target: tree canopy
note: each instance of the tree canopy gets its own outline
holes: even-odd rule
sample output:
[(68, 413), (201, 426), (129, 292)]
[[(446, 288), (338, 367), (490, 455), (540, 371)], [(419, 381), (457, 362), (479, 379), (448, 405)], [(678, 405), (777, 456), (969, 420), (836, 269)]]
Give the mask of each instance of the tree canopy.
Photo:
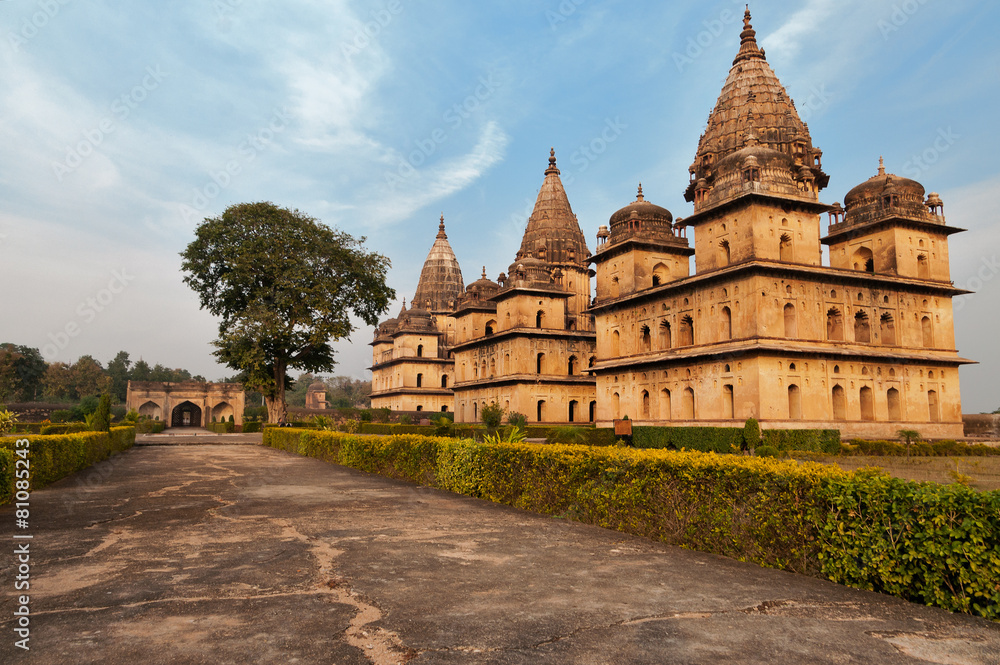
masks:
[(246, 374), (245, 387), (264, 393), (272, 423), (286, 421), (285, 391), (289, 367), (311, 372), (331, 371), (335, 364), (331, 341), (347, 338), (354, 329), (352, 314), (373, 327), (396, 294), (384, 281), (390, 264), (385, 256), (364, 251), (364, 238), (357, 239), (344, 232), (332, 229), (303, 212), (279, 207), (269, 202), (233, 204), (217, 218), (207, 218), (196, 230), (196, 239), (182, 252), (184, 280), (199, 296), (202, 308), (221, 318), (215, 354), (225, 364)]

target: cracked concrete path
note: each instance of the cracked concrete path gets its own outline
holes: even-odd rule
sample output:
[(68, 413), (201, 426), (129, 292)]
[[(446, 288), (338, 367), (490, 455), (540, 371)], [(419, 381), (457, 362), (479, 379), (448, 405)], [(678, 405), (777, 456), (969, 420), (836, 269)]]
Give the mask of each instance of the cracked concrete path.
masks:
[[(6, 592), (0, 623), (0, 662), (45, 664), (276, 663), (326, 664), (465, 663), (597, 664), (614, 663), (854, 663), (988, 665), (1000, 664), (1000, 625), (812, 579), (667, 546), (613, 532), (372, 476), (262, 447), (230, 446), (141, 447), (31, 495), (31, 652), (12, 646), (13, 546), (0, 559), (0, 583)], [(11, 533), (14, 506), (0, 508), (5, 533)]]

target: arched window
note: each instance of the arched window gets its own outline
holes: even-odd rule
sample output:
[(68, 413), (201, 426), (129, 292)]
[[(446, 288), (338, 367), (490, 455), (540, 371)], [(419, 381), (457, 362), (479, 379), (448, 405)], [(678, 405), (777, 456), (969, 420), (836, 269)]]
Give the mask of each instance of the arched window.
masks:
[(536, 374), (543, 374), (543, 366), (545, 354), (543, 353), (538, 353), (536, 357)]
[(734, 391), (732, 385), (727, 384), (723, 386), (723, 412), (722, 417), (726, 419), (730, 419), (734, 418)]
[(868, 317), (866, 313), (862, 311), (858, 311), (855, 316), (854, 336), (857, 343), (870, 343), (871, 339), (870, 327)]
[(834, 385), (832, 391), (832, 396), (833, 414), (834, 420), (843, 421), (847, 419), (847, 411), (846, 394), (844, 388), (840, 385)]
[(802, 418), (802, 414), (801, 393), (799, 387), (794, 384), (788, 385), (788, 397), (789, 419), (797, 420)]
[(536, 313), (536, 320), (535, 324), (536, 328), (540, 329), (543, 327), (544, 319), (544, 311), (540, 310)]
[(578, 402), (574, 400), (571, 400), (568, 405), (568, 422), (575, 422)]
[(620, 357), (620, 335), (618, 330), (613, 330), (611, 337), (611, 357)]
[(611, 297), (616, 298), (620, 296), (620, 287), (619, 278), (616, 276), (612, 278), (611, 287)]
[(727, 306), (721, 309), (721, 330), (722, 340), (728, 340), (732, 339), (732, 314), (730, 308)]
[(576, 356), (570, 356), (568, 360), (568, 374), (571, 376), (577, 374), (577, 360)]
[(473, 421), (477, 423), (479, 419), (478, 414), (478, 404), (474, 402), (473, 405), (473, 410), (474, 412), (473, 417)]
[(867, 386), (863, 386), (860, 390), (861, 419), (865, 421), (874, 421), (875, 418), (873, 392), (871, 388)]
[(930, 422), (940, 422), (940, 412), (937, 392), (931, 389), (928, 393), (928, 400), (929, 418)]
[(887, 313), (881, 315), (880, 320), (880, 336), (881, 344), (891, 346), (896, 345), (896, 335), (894, 323), (892, 316)]
[(671, 327), (669, 322), (665, 319), (661, 321), (659, 328), (659, 348), (662, 350), (667, 350), (671, 348)]
[(659, 419), (669, 420), (671, 417), (671, 394), (669, 390), (664, 388), (660, 392), (659, 415)]
[(668, 281), (669, 271), (668, 267), (663, 263), (658, 263), (653, 269), (652, 283), (654, 286), (666, 283)]
[(793, 261), (792, 237), (785, 233), (780, 236), (779, 253), (779, 260), (789, 262)]
[(596, 362), (596, 358), (593, 356), (591, 356), (588, 361), (588, 367), (590, 368), (594, 367), (594, 366)]
[(922, 340), (922, 345), (928, 348), (932, 348), (934, 345), (932, 322), (928, 315), (921, 318)]
[(872, 251), (866, 247), (859, 247), (854, 253), (852, 258), (853, 270), (864, 271), (874, 273), (874, 263)]
[(694, 344), (694, 324), (693, 319), (689, 314), (681, 319), (679, 335), (679, 346), (689, 346)]
[(843, 317), (839, 309), (834, 307), (827, 311), (827, 332), (828, 340), (833, 341), (841, 341), (844, 339), (843, 324)]
[(892, 421), (897, 422), (902, 420), (900, 394), (896, 388), (889, 388), (887, 392), (888, 414), (889, 420)]
[(485, 325), (485, 335), (490, 336), (494, 334), (497, 325), (495, 320), (489, 320)]
[(795, 305), (792, 303), (787, 303), (784, 307), (783, 311), (784, 321), (784, 336), (790, 339), (794, 339), (798, 337), (797, 328), (797, 321)]
[(649, 352), (651, 349), (651, 336), (649, 327), (644, 325), (641, 329), (641, 348), (643, 352)]
[(589, 422), (594, 422), (596, 417), (596, 401), (591, 401), (589, 405)]
[(447, 388), (448, 386), (448, 376), (444, 374), (441, 378), (441, 388)]
[(448, 412), (448, 405), (443, 405), (441, 408), (441, 412)]
[(922, 254), (917, 257), (918, 277), (924, 279), (929, 278), (929, 262), (927, 256)]
[(420, 388), (421, 386), (422, 388), (422, 383), (423, 375), (418, 373), (416, 376), (416, 387)]
[(612, 396), (613, 418), (618, 420), (621, 416), (620, 409), (620, 397), (619, 393), (615, 392)]
[(683, 392), (683, 398), (681, 418), (687, 420), (693, 420), (695, 417), (695, 397), (694, 390), (688, 386)]
[(491, 357), (490, 362), (490, 373), (489, 375), (492, 379), (496, 374), (496, 363), (495, 358)]
[(641, 414), (644, 419), (650, 419), (650, 397), (648, 391), (643, 390), (641, 394)]
[(418, 345), (417, 348), (416, 353), (417, 357), (423, 357), (423, 345)]
[(723, 240), (719, 243), (720, 253), (720, 262), (722, 266), (730, 265), (731, 261), (731, 254), (730, 245), (728, 240)]

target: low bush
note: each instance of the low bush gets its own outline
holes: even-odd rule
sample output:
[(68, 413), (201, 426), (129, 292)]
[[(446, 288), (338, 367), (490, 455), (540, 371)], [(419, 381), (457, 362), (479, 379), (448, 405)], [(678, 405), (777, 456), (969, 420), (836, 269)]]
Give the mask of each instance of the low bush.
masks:
[(258, 433), (262, 431), (262, 423), (258, 422), (244, 422), (242, 431), (245, 433)]
[(841, 583), (990, 618), (1000, 618), (1000, 492), (978, 493), (964, 486), (911, 483), (871, 471), (848, 473), (832, 466), (786, 462), (768, 458), (619, 448), (513, 443), (486, 444), (473, 441), (411, 435), (380, 437), (287, 429), (267, 429), (264, 436), (265, 445), (323, 459), (357, 469), (445, 489), (536, 512), (560, 516), (758, 564), (823, 577)]
[[(912, 443), (908, 455), (925, 457), (934, 456), (985, 456), (1000, 455), (1000, 448), (993, 447), (980, 444), (969, 444), (952, 440), (943, 440), (934, 442), (923, 441)], [(840, 446), (840, 452), (845, 455), (884, 456), (907, 456), (906, 445), (898, 441), (882, 440), (862, 440), (856, 439)]]
[(840, 452), (841, 439), (839, 430), (810, 429), (799, 430), (795, 429), (784, 430), (778, 429), (769, 429), (762, 432), (764, 445), (772, 447), (780, 451), (803, 451), (820, 452), (833, 454)]
[[(79, 432), (67, 434), (41, 435), (30, 435), (26, 437), (29, 441), (30, 486), (33, 491), (38, 489), (132, 447), (135, 441), (135, 427), (112, 427), (109, 432)], [(0, 492), (13, 486), (14, 466), (5, 467), (9, 455), (0, 455), (0, 470), (4, 475), (0, 483)], [(0, 438), (0, 448), (17, 458), (16, 437)], [(0, 495), (0, 503), (8, 503), (13, 496), (8, 492)]]
[(226, 434), (235, 432), (235, 424), (228, 422), (215, 422), (207, 424), (206, 428), (213, 433)]
[(704, 452), (729, 453), (740, 450), (744, 439), (744, 428), (688, 427), (633, 427), (633, 446), (639, 448), (679, 450), (683, 449)]

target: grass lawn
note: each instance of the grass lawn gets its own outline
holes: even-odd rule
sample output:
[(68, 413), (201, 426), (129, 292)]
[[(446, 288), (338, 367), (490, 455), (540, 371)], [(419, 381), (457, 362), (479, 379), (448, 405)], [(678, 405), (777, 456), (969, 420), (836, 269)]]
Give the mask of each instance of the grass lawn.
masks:
[(955, 482), (960, 475), (968, 477), (968, 486), (981, 491), (1000, 490), (1000, 456), (976, 457), (910, 457), (884, 456), (809, 456), (792, 452), (792, 458), (801, 461), (813, 461), (837, 465), (846, 470), (851, 471), (865, 467), (880, 467), (895, 477), (917, 481), (927, 481), (945, 484)]

